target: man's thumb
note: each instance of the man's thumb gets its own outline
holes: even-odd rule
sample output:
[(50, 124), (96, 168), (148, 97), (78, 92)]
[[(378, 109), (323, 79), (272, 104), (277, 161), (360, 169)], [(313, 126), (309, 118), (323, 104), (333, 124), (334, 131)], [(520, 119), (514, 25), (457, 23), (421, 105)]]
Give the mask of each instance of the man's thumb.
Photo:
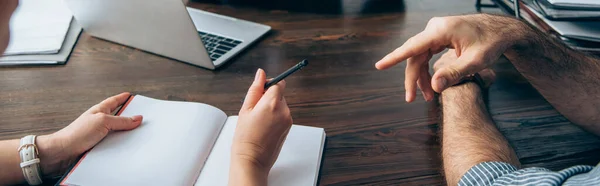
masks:
[(433, 90), (439, 93), (451, 86), (452, 86), (460, 82), (464, 77), (468, 75), (473, 74), (485, 68), (477, 64), (482, 64), (481, 62), (469, 61), (463, 61), (459, 58), (457, 62), (450, 65), (442, 68), (435, 72), (432, 78), (432, 82), (431, 82)]
[(110, 116), (106, 116), (105, 123), (106, 127), (112, 131), (130, 130), (133, 129), (137, 128), (141, 123), (143, 119), (142, 115), (137, 115), (132, 117), (128, 117), (116, 116), (108, 115)]

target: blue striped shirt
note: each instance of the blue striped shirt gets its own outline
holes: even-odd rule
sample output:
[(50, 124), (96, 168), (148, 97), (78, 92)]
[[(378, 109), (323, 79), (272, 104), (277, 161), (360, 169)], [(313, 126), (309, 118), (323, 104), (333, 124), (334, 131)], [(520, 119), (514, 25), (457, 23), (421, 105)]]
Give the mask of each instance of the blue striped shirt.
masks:
[(550, 186), (569, 185), (585, 186), (589, 185), (600, 186), (600, 163), (597, 167), (586, 165), (581, 165), (575, 166), (556, 172), (543, 168), (534, 167), (521, 169), (518, 169), (514, 166), (504, 162), (483, 162), (473, 167), (463, 175), (458, 184), (459, 186), (486, 185), (500, 186), (511, 185), (546, 185)]

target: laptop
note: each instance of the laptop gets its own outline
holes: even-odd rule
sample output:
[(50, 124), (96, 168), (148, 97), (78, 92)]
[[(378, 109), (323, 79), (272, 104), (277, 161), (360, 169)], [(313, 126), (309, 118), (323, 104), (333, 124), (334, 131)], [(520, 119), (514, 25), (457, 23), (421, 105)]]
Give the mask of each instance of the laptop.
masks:
[(265, 25), (208, 12), (188, 7), (180, 0), (64, 0), (74, 17), (87, 33), (95, 37), (103, 39), (173, 59), (189, 64), (213, 70), (220, 66), (268, 32), (272, 27)]

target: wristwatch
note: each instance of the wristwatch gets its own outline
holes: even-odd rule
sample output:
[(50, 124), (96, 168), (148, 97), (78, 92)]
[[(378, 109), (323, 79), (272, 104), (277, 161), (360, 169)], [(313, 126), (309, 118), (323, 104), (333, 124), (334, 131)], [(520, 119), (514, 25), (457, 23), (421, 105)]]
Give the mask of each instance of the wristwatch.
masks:
[(479, 74), (480, 73), (476, 73), (474, 74), (468, 75), (462, 78), (460, 82), (452, 86), (456, 86), (464, 84), (468, 82), (473, 82), (477, 84), (480, 88), (484, 88), (485, 87), (485, 83), (482, 78)]
[(29, 185), (38, 185), (42, 183), (42, 175), (40, 169), (40, 160), (38, 157), (39, 153), (35, 142), (36, 136), (34, 135), (29, 135), (24, 137), (20, 141), (20, 145), (17, 150), (20, 156), (21, 161), (20, 166), (22, 169), (23, 175), (25, 179)]

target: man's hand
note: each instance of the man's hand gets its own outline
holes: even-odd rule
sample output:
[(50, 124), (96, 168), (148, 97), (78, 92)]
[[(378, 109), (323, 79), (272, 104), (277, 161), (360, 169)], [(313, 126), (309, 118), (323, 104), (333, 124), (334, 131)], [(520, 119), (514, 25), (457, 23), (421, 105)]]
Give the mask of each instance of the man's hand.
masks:
[[(415, 99), (417, 83), (427, 101), (433, 99), (434, 92), (440, 92), (452, 85), (458, 83), (464, 76), (478, 72), (488, 67), (494, 62), (510, 47), (525, 37), (525, 29), (530, 29), (525, 24), (512, 18), (482, 14), (434, 18), (430, 20), (425, 30), (411, 38), (400, 47), (376, 63), (376, 68), (381, 70), (389, 68), (407, 59), (405, 83), (406, 93), (406, 101), (411, 102)], [(431, 78), (429, 72), (428, 63), (432, 56), (447, 48), (454, 49), (457, 62), (437, 70)]]
[(266, 80), (265, 74), (263, 70), (259, 69), (251, 86), (246, 96), (245, 101), (240, 111), (232, 147), (229, 185), (267, 185), (267, 177), (269, 172), (276, 160), (292, 124), (292, 120), (288, 106), (283, 95), (285, 84), (284, 80), (273, 86), (272, 86), (265, 92), (264, 87)]
[(37, 141), (40, 153), (41, 164), (42, 172), (46, 175), (52, 175), (63, 172), (72, 163), (77, 160), (78, 156), (90, 149), (103, 139), (109, 132), (113, 131), (130, 130), (139, 126), (142, 121), (142, 116), (126, 117), (115, 116), (111, 115), (119, 106), (123, 105), (130, 95), (129, 93), (124, 93), (111, 97), (92, 107), (69, 125), (61, 130), (49, 135), (39, 136)]
[[(455, 64), (460, 62), (456, 59), (458, 58), (454, 49), (450, 49), (445, 53), (435, 62), (433, 68), (436, 73), (438, 70), (446, 68), (458, 64)], [(495, 81), (496, 77), (496, 75), (494, 71), (490, 69), (482, 69), (484, 70), (478, 72), (481, 78), (483, 84), (481, 88), (487, 88)]]

